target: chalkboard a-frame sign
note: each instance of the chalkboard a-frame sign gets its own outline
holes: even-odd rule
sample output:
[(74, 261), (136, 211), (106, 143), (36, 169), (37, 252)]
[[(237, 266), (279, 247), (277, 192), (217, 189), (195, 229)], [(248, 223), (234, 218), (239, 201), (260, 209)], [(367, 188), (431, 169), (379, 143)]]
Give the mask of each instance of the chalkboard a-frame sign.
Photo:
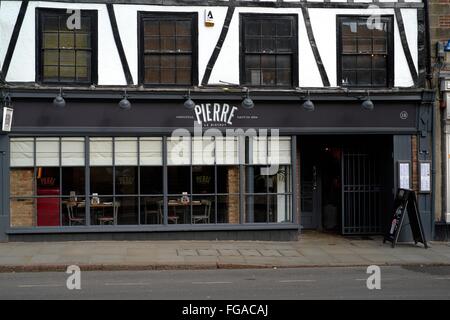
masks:
[(419, 243), (419, 242), (423, 244), (425, 248), (428, 248), (418, 208), (416, 196), (414, 191), (406, 189), (398, 189), (395, 201), (394, 202), (394, 207), (392, 221), (385, 235), (383, 243), (387, 241), (391, 242), (394, 249), (404, 223), (405, 214), (408, 213), (409, 221), (415, 244)]

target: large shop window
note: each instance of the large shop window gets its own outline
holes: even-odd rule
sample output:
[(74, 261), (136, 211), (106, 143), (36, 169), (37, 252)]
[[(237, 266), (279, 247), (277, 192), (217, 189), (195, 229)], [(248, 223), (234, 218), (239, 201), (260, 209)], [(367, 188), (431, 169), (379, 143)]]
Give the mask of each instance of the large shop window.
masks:
[(73, 29), (70, 24), (74, 21), (69, 17), (73, 14), (65, 12), (67, 10), (45, 9), (39, 9), (37, 14), (38, 20), (38, 34), (36, 38), (38, 39), (37, 61), (39, 73), (38, 74), (38, 81), (46, 83), (64, 83), (91, 84), (96, 82), (96, 45), (97, 15), (96, 11), (82, 10), (81, 13), (80, 26), (74, 25)]
[(167, 14), (161, 13), (155, 14), (141, 13), (140, 18), (140, 79), (142, 84), (149, 85), (197, 85), (197, 80), (197, 14)]
[(369, 28), (367, 21), (370, 17), (350, 16), (338, 17), (339, 39), (338, 64), (338, 73), (339, 85), (345, 86), (364, 87), (389, 87), (393, 86), (393, 72), (394, 68), (393, 49), (393, 17), (381, 17)]
[(241, 83), (249, 86), (288, 87), (295, 86), (297, 75), (297, 19), (293, 16), (279, 15), (241, 14), (242, 38), (241, 44), (242, 60)]
[(282, 136), (279, 140), (269, 138), (211, 137), (196, 138), (186, 137), (62, 137), (10, 138), (10, 210), (12, 227), (95, 226), (130, 225), (276, 223), (292, 222), (291, 138)]

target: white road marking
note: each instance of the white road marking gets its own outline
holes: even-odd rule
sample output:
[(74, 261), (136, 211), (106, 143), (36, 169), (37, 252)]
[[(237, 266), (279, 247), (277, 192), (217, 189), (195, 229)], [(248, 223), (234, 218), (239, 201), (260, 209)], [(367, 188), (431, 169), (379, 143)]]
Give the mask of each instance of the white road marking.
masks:
[(228, 282), (224, 281), (223, 282), (217, 281), (219, 282), (192, 282), (192, 284), (209, 284), (207, 285), (212, 284), (212, 285), (215, 284), (232, 284), (232, 282)]
[(433, 278), (433, 280), (450, 280), (450, 277), (442, 277), (440, 278)]
[(303, 279), (305, 280), (281, 280), (278, 282), (283, 283), (292, 283), (307, 282), (315, 282), (318, 280), (309, 280)]
[(146, 286), (151, 285), (150, 283), (105, 283), (105, 286)]
[(26, 288), (43, 287), (63, 287), (63, 285), (51, 284), (40, 284), (36, 285), (18, 285), (19, 288)]

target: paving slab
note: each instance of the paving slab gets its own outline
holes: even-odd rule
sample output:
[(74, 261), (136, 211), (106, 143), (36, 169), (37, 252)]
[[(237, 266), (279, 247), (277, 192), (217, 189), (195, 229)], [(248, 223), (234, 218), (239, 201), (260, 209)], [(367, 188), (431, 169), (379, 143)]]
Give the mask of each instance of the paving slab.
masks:
[(241, 255), (246, 256), (261, 256), (261, 255), (258, 251), (257, 249), (239, 249), (239, 253), (240, 251)]

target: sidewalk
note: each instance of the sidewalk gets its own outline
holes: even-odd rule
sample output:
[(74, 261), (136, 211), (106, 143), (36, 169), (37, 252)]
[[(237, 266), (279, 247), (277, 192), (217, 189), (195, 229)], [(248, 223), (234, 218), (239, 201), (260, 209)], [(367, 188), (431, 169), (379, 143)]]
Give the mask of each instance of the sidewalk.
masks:
[(400, 244), (393, 250), (389, 243), (383, 244), (381, 237), (372, 237), (368, 239), (349, 238), (312, 232), (302, 234), (299, 241), (291, 242), (209, 241), (161, 241), (73, 242), (25, 243), (0, 243), (0, 272), (17, 271), (54, 271), (65, 270), (68, 265), (76, 264), (84, 270), (162, 269), (266, 268), (273, 267), (299, 267), (316, 266), (320, 267), (341, 266), (394, 265), (450, 265), (450, 243), (438, 242), (431, 242), (428, 249), (412, 244)]

